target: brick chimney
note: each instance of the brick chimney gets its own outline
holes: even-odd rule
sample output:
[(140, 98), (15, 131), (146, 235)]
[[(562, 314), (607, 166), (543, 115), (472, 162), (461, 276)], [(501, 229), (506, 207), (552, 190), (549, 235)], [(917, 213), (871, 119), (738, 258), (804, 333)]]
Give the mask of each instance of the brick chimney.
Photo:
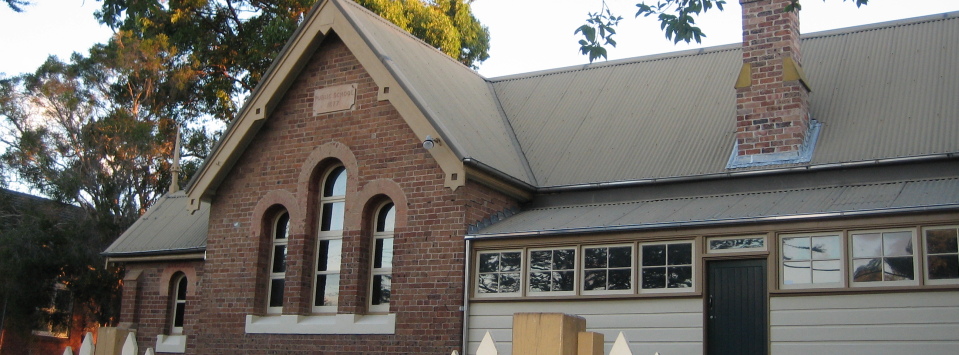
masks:
[(761, 165), (801, 162), (804, 155), (811, 154), (810, 139), (816, 134), (811, 132), (815, 122), (810, 120), (808, 98), (810, 90), (801, 67), (799, 16), (797, 12), (783, 12), (790, 0), (740, 0), (743, 13), (743, 39), (742, 50), (743, 66), (736, 84), (737, 97), (736, 146), (729, 163), (730, 168)]

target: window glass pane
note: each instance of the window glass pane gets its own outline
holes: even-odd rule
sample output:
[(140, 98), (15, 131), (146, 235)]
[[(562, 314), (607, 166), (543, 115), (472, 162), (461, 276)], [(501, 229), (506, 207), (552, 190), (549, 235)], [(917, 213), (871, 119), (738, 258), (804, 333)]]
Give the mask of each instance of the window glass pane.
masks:
[(955, 254), (951, 255), (937, 255), (928, 257), (928, 271), (930, 279), (954, 279), (959, 278), (959, 254)]
[(478, 275), (478, 282), (477, 293), (499, 293), (498, 280), (498, 274), (492, 273), (488, 274), (482, 274)]
[(279, 218), (276, 223), (274, 234), (274, 239), (285, 239), (288, 237), (289, 219), (289, 213), (283, 213)]
[(177, 303), (175, 306), (175, 311), (173, 323), (173, 327), (183, 327), (185, 315), (185, 303)]
[(668, 253), (668, 265), (687, 265), (692, 263), (692, 244), (685, 243), (683, 244), (671, 244), (667, 245)]
[(642, 273), (642, 288), (647, 289), (666, 288), (666, 267), (651, 267), (649, 268), (643, 268)]
[(609, 267), (632, 267), (632, 247), (626, 246), (628, 247), (619, 247), (609, 248)]
[(323, 206), (321, 226), (321, 231), (333, 231), (342, 230), (343, 226), (345, 202), (333, 202), (331, 203), (324, 203)]
[(375, 240), (374, 264), (374, 268), (392, 268), (393, 244), (393, 238), (381, 238)]
[(858, 282), (863, 282), (882, 281), (882, 272), (881, 268), (882, 260), (881, 258), (872, 258), (870, 259), (859, 259), (853, 260), (853, 281)]
[(537, 292), (547, 292), (551, 290), (551, 281), (549, 272), (531, 272), (530, 275), (530, 291)]
[(390, 204), (383, 206), (378, 214), (376, 232), (383, 232), (394, 231), (395, 215), (395, 209), (393, 204), (389, 203)]
[(324, 185), (324, 197), (337, 196), (342, 196), (346, 194), (346, 185), (347, 175), (344, 167), (338, 167), (329, 174)]
[(500, 254), (496, 253), (487, 253), (479, 255), (479, 273), (487, 273), (499, 271), (499, 266)]
[(512, 293), (519, 292), (520, 288), (520, 273), (504, 273), (500, 275), (499, 292), (506, 293)]
[(896, 232), (894, 233), (883, 233), (883, 255), (888, 256), (894, 256), (913, 255), (912, 235), (912, 232)]
[(810, 262), (806, 261), (794, 262), (788, 261), (783, 263), (783, 284), (787, 285), (800, 284), (808, 284), (812, 282), (810, 270)]
[(340, 270), (342, 251), (342, 240), (336, 239), (332, 240), (319, 240), (320, 248), (317, 264), (317, 271), (336, 271)]
[(574, 268), (575, 262), (575, 249), (562, 249), (560, 250), (553, 250), (553, 270), (570, 270)]
[(608, 248), (586, 248), (584, 251), (584, 267), (588, 269), (601, 268), (607, 267), (607, 256)]
[(389, 304), (391, 291), (391, 276), (387, 275), (373, 275), (373, 288), (371, 304), (374, 305), (382, 305)]
[(784, 260), (810, 260), (810, 238), (806, 237), (793, 237), (791, 238), (783, 238), (783, 246), (782, 251)]
[(692, 268), (689, 266), (682, 266), (678, 267), (668, 267), (669, 279), (668, 288), (685, 288), (692, 287)]
[(508, 253), (502, 253), (501, 256), (500, 271), (519, 271), (521, 263), (521, 252), (510, 252)]
[(274, 250), (272, 272), (276, 273), (280, 273), (285, 272), (286, 268), (287, 246), (285, 245), (275, 245)]
[(317, 295), (316, 293), (314, 300), (314, 306), (335, 306), (338, 304), (339, 276), (338, 274), (331, 274), (329, 275), (317, 275), (316, 288)]
[(532, 251), (530, 254), (530, 268), (534, 270), (549, 270), (551, 265), (552, 255), (552, 251)]
[(905, 257), (893, 257), (885, 258), (883, 267), (884, 277), (884, 281), (914, 280), (914, 266), (912, 257), (907, 256)]
[(926, 236), (927, 252), (931, 254), (948, 253), (959, 253), (959, 244), (957, 236), (957, 229), (944, 229), (940, 230), (926, 230)]
[(811, 244), (810, 248), (812, 253), (812, 258), (817, 260), (830, 259), (840, 259), (841, 255), (841, 242), (839, 236), (817, 236), (811, 238)]
[(274, 279), (271, 280), (269, 300), (269, 307), (282, 307), (283, 301), (284, 279)]
[(608, 290), (628, 290), (632, 288), (631, 283), (632, 276), (631, 273), (632, 270), (628, 269), (615, 269), (609, 271), (608, 282)]
[(837, 283), (841, 282), (840, 264), (840, 260), (831, 260), (827, 261), (812, 261), (812, 283)]
[(882, 256), (882, 246), (881, 235), (877, 233), (873, 234), (863, 234), (853, 235), (853, 257), (857, 258), (864, 257), (875, 257)]
[(562, 271), (556, 272), (555, 270), (552, 274), (552, 278), (553, 282), (552, 289), (554, 291), (572, 291), (574, 288), (574, 271)]
[(666, 265), (666, 245), (643, 245), (642, 248), (642, 266), (655, 266)]
[(178, 282), (177, 289), (177, 295), (176, 299), (179, 300), (186, 300), (187, 288), (187, 278), (182, 276)]
[(605, 290), (607, 286), (607, 272), (604, 268), (600, 270), (588, 270), (584, 272), (584, 284), (583, 289), (588, 291), (593, 290)]

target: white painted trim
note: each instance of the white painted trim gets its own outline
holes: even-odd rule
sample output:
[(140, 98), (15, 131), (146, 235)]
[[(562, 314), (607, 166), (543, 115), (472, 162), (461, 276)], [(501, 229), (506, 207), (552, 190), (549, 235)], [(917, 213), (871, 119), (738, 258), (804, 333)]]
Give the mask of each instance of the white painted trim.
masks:
[(165, 335), (161, 334), (157, 336), (157, 340), (155, 348), (155, 352), (170, 353), (185, 353), (186, 348), (187, 336), (185, 335)]
[(395, 334), (396, 314), (377, 315), (337, 314), (326, 316), (310, 316), (290, 315), (264, 316), (246, 315), (245, 332), (249, 334)]

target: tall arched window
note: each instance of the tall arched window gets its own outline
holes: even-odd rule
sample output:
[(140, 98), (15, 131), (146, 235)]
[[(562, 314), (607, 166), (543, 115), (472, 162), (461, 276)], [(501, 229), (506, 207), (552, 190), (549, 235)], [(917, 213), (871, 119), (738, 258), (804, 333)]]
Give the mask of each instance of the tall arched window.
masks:
[(171, 322), (170, 335), (179, 335), (183, 334), (183, 328), (185, 316), (186, 299), (188, 282), (185, 274), (179, 273), (174, 276), (171, 283), (173, 292), (171, 292), (171, 311), (170, 313), (172, 317)]
[(290, 216), (285, 210), (274, 219), (271, 233), (272, 245), (270, 268), (270, 281), (268, 293), (268, 313), (280, 313), (282, 312), (288, 249)]
[(338, 303), (343, 230), (347, 179), (346, 169), (342, 166), (337, 166), (328, 170), (321, 187), (322, 194), (319, 203), (319, 226), (317, 236), (317, 249), (313, 303), (313, 312), (335, 312)]
[(380, 206), (376, 211), (373, 229), (373, 251), (371, 279), (370, 312), (388, 312), (391, 295), (391, 288), (393, 249), (393, 236), (395, 220), (395, 206), (391, 201)]

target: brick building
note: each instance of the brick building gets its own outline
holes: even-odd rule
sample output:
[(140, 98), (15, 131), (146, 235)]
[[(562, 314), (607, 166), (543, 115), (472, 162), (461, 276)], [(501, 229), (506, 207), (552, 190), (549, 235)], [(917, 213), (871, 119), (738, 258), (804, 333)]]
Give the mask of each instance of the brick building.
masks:
[(474, 352), (486, 330), (508, 351), (512, 312), (555, 311), (582, 315), (611, 342), (622, 330), (635, 351), (642, 353), (793, 353), (922, 349), (924, 353), (947, 353), (957, 345), (959, 254), (955, 249), (959, 219), (959, 100), (955, 100), (959, 20), (952, 14), (799, 37), (797, 15), (775, 11), (789, 1), (743, 1), (744, 44), (487, 79), (348, 0), (328, 0), (317, 5), (291, 39), (188, 188), (166, 196), (106, 251), (111, 261), (126, 265), (121, 327), (136, 329), (140, 348), (172, 353), (427, 353)]

